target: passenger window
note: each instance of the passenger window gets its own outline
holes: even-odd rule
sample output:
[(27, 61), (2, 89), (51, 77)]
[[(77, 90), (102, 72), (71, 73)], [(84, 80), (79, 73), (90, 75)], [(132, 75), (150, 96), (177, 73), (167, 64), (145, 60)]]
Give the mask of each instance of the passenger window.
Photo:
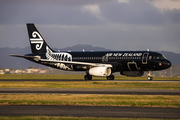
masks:
[(149, 56), (149, 59), (152, 59), (152, 56)]
[(162, 56), (154, 56), (153, 59), (159, 60), (160, 59), (166, 59)]

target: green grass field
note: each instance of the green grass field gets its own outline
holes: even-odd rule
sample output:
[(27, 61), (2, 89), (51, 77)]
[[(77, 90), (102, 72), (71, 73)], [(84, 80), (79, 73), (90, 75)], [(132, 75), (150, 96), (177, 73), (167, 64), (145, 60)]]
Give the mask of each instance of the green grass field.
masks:
[(176, 90), (180, 90), (180, 82), (144, 82), (133, 81), (131, 82), (124, 81), (120, 82), (112, 81), (80, 81), (62, 82), (34, 82), (30, 81), (18, 82), (2, 82), (1, 80), (0, 84), (0, 88), (83, 88), (100, 89), (157, 89)]
[[(37, 80), (41, 79), (42, 81), (42, 79), (55, 80), (84, 80), (84, 75), (73, 75), (65, 74), (67, 75), (57, 74), (3, 74), (5, 75), (0, 75), (0, 79), (30, 79)], [(115, 75), (115, 80), (147, 80), (147, 77), (146, 76), (138, 77), (130, 77), (119, 75)], [(153, 77), (153, 80), (180, 80), (180, 78), (178, 77)], [(93, 77), (93, 80), (106, 80), (106, 77)]]
[[(41, 80), (45, 79), (52, 80), (77, 80), (82, 80), (82, 81), (61, 82), (50, 82), (52, 81), (44, 82), (35, 81), (31, 82), (30, 81), (18, 82), (13, 81), (11, 82), (4, 82), (6, 81), (0, 82), (0, 88), (90, 88), (109, 89), (160, 89), (179, 90), (180, 88), (180, 83), (178, 82), (171, 82), (171, 80), (176, 80), (176, 81), (180, 80), (180, 78), (162, 77), (156, 77), (153, 79), (161, 80), (165, 80), (169, 82), (155, 82), (147, 81), (143, 82), (133, 81), (132, 82), (124, 81), (119, 82), (115, 81), (87, 81), (83, 80), (83, 76), (84, 75), (69, 75), (45, 74), (47, 75), (41, 74), (11, 74), (9, 75), (0, 75), (0, 79), (10, 79), (19, 80), (19, 79), (23, 81), (25, 79)], [(116, 79), (121, 80), (144, 80), (147, 78), (145, 77), (132, 77), (120, 76), (116, 76)], [(103, 80), (106, 78), (104, 77), (94, 77), (95, 80)]]
[(55, 94), (53, 95), (45, 94), (47, 95), (41, 94), (43, 95), (25, 94), (19, 94), (15, 95), (0, 95), (0, 105), (78, 105), (97, 106), (129, 106), (148, 107), (180, 107), (180, 96), (160, 95), (59, 95)]

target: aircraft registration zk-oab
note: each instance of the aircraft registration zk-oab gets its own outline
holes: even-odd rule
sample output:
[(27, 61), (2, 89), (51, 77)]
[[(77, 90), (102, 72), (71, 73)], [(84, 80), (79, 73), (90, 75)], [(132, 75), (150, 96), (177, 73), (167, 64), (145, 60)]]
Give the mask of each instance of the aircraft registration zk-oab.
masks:
[[(171, 66), (171, 62), (165, 58), (165, 56), (159, 53), (150, 51), (108, 51), (84, 52), (86, 51), (78, 52), (61, 52), (52, 50), (38, 30), (35, 26), (34, 24), (27, 24), (27, 26), (29, 37), (32, 54), (20, 55), (15, 55), (13, 54), (9, 56), (21, 57), (34, 62), (55, 68), (63, 70), (76, 71), (86, 71), (86, 75), (84, 77), (85, 80), (92, 80), (92, 76), (99, 76), (99, 77), (103, 76), (107, 77), (107, 80), (114, 80), (114, 75), (112, 74), (119, 71), (121, 75), (137, 77), (138, 76), (142, 76), (144, 73), (144, 71), (149, 71), (147, 72), (162, 70), (169, 68)], [(148, 80), (153, 80), (152, 76), (148, 73)]]

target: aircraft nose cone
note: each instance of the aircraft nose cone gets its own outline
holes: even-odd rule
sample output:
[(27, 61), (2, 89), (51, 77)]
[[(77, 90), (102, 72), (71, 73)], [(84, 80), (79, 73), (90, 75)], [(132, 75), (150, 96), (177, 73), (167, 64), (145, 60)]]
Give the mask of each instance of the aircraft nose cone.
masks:
[(172, 63), (168, 60), (164, 62), (164, 66), (167, 68), (170, 68), (172, 64), (170, 64)]

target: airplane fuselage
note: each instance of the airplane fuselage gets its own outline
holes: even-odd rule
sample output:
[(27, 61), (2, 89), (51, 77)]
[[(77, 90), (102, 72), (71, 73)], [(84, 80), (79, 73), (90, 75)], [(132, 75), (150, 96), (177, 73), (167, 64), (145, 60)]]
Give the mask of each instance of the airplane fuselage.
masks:
[[(99, 63), (106, 64), (110, 64), (114, 67), (112, 67), (112, 72), (131, 71), (153, 71), (162, 70), (170, 67), (171, 65), (171, 63), (161, 54), (156, 52), (148, 51), (103, 51), (101, 52), (55, 52), (50, 55), (51, 56), (51, 60), (64, 61), (72, 61), (77, 62), (75, 61), (82, 62)], [(85, 67), (79, 67), (79, 65), (75, 65), (71, 66), (67, 65), (67, 67), (65, 64), (62, 66), (63, 63), (59, 64), (54, 64), (43, 62), (38, 61), (31, 59), (32, 61), (59, 69), (66, 70), (82, 71), (86, 71), (87, 68)], [(47, 58), (45, 54), (27, 54), (27, 56), (39, 56), (44, 59), (48, 59)], [(67, 54), (71, 57), (67, 58), (69, 57), (65, 54)]]

